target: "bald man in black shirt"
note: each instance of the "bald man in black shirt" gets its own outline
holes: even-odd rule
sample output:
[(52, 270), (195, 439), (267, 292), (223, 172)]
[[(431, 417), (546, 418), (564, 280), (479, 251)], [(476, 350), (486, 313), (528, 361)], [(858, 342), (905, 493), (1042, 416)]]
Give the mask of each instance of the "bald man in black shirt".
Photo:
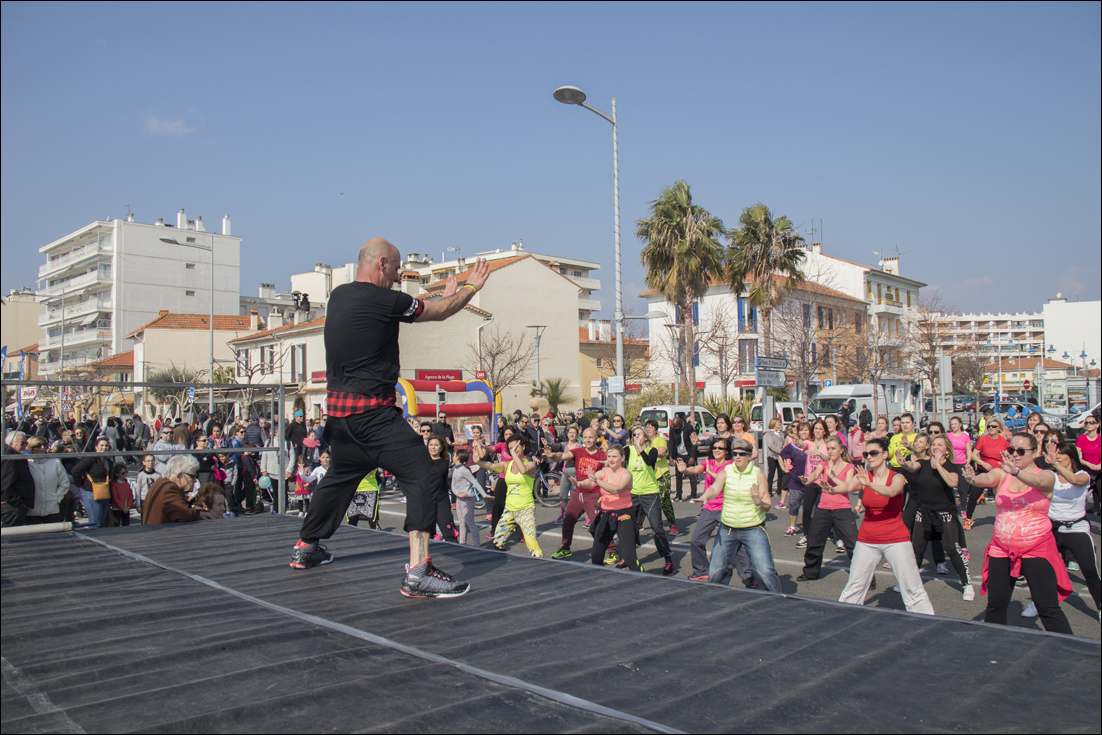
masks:
[(400, 281), (401, 259), (397, 248), (379, 237), (365, 244), (359, 254), (356, 281), (336, 288), (329, 297), (324, 335), (327, 369), (327, 414), (326, 439), (331, 448), (331, 465), (325, 477), (318, 483), (290, 563), (293, 568), (305, 569), (331, 562), (332, 556), (319, 542), (335, 533), (362, 478), (379, 467), (394, 475), (406, 499), (407, 518), (404, 527), (410, 538), (410, 561), (400, 591), (408, 597), (454, 597), (466, 593), (470, 587), (434, 567), (428, 553), (429, 537), (435, 532), (438, 497), (446, 491), (423, 442), (402, 417), (395, 394), (400, 365), (398, 338), (401, 323), (445, 320), (462, 309), (485, 284), (489, 271), (486, 259), (478, 259), (461, 286), (454, 275), (449, 278), (440, 301), (423, 301), (391, 287)]

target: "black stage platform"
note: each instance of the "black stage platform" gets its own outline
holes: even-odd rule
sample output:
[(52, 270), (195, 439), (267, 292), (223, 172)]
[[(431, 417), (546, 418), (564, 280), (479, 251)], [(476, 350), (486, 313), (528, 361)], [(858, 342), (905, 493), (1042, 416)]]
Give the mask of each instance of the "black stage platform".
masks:
[(677, 731), (700, 732), (1099, 732), (1102, 728), (1102, 659), (1098, 642), (755, 592), (443, 544), (432, 544), (437, 565), (472, 583), (472, 593), (454, 600), (409, 600), (397, 592), (409, 546), (404, 536), (343, 526), (328, 544), (336, 563), (305, 572), (287, 566), (299, 520), (266, 516), (172, 526), (134, 527), (3, 540), (2, 549), (2, 732), (608, 732)]

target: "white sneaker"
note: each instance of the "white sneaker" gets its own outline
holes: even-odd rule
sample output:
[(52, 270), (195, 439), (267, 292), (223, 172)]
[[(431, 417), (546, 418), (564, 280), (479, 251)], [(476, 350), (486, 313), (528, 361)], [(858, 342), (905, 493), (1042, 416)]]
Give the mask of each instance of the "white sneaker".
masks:
[(975, 601), (975, 592), (973, 584), (968, 584), (963, 587), (963, 601)]
[(1028, 618), (1034, 618), (1038, 617), (1038, 611), (1034, 602), (1030, 601), (1027, 607), (1021, 612), (1021, 617)]
[(949, 573), (947, 564), (943, 562), (936, 565), (936, 574), (941, 575), (948, 575)]
[(892, 591), (897, 593), (901, 592), (899, 585), (896, 585), (892, 587)]

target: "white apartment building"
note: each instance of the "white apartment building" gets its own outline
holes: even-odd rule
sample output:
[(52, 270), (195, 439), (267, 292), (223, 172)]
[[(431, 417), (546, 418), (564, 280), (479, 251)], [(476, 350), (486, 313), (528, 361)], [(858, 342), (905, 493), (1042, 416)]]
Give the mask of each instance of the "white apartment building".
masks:
[[(231, 236), (229, 216), (223, 217), (221, 234), (206, 231), (201, 217), (189, 221), (183, 208), (179, 210), (175, 227), (161, 219), (152, 224), (138, 223), (131, 214), (126, 220), (97, 221), (40, 248), (47, 261), (39, 270), (39, 298), (46, 310), (38, 320), (42, 330), (40, 373), (47, 375), (58, 372), (63, 348), (65, 368), (80, 366), (131, 349), (127, 334), (156, 318), (163, 309), (176, 313), (210, 313), (210, 286), (214, 283), (214, 314), (235, 314), (240, 309), (240, 237)], [(213, 247), (214, 269), (212, 273), (210, 252), (189, 245)], [(166, 244), (162, 239), (174, 240), (181, 244)]]
[[(591, 277), (591, 272), (599, 269), (599, 263), (560, 256), (526, 252), (522, 239), (508, 249), (501, 248), (476, 253), (472, 258), (484, 258), (491, 263), (526, 255), (530, 255), (575, 283), (580, 289), (578, 296), (578, 326), (587, 326), (592, 314), (602, 308), (596, 294), (600, 288), (600, 280)], [(355, 280), (356, 264), (350, 263), (335, 268), (327, 264), (317, 263), (312, 271), (290, 276), (292, 293), (308, 294), (312, 310), (316, 305), (323, 311), (329, 295), (335, 287)], [(442, 251), (439, 264), (426, 253), (406, 253), (402, 268), (410, 274), (416, 274), (422, 286), (427, 286), (467, 270), (471, 259), (460, 255), (455, 248), (456, 258), (445, 260), (448, 250)], [(243, 298), (242, 313), (247, 313)]]
[(945, 347), (950, 350), (973, 351), (978, 350), (995, 360), (1000, 353), (1004, 359), (1026, 359), (1044, 357), (1063, 361), (1082, 367), (1083, 361), (1089, 366), (1091, 360), (1102, 363), (1102, 301), (1069, 302), (1060, 293), (1054, 298), (1047, 300), (1040, 312), (998, 313), (979, 313), (944, 316), (947, 325)]

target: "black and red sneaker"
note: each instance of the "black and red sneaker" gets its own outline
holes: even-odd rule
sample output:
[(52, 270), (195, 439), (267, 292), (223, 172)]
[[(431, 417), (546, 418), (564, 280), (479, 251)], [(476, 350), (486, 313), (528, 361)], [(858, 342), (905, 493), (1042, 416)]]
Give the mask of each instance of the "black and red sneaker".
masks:
[(663, 569), (662, 574), (664, 576), (673, 576), (677, 573), (671, 560), (667, 560)]
[(332, 562), (333, 555), (327, 551), (325, 547), (316, 542), (307, 544), (300, 539), (295, 545), (290, 563), (291, 567), (297, 569), (306, 569)]

